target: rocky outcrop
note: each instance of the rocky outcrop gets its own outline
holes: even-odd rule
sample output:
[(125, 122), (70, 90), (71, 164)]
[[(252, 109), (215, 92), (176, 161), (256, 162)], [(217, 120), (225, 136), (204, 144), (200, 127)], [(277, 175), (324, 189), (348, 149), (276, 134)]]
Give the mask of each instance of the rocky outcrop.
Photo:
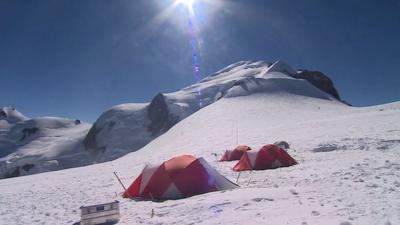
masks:
[(83, 142), (84, 147), (89, 150), (89, 149), (93, 150), (98, 148), (96, 138), (96, 134), (100, 132), (99, 128), (98, 130), (95, 123), (93, 125), (90, 129), (88, 133), (84, 139)]
[(0, 175), (0, 179), (11, 178), (20, 176), (20, 166), (18, 166), (14, 168), (5, 173)]
[(26, 139), (28, 137), (38, 132), (39, 130), (39, 128), (35, 127), (31, 127), (33, 128), (24, 128), (22, 131), (22, 138), (21, 136), (20, 141), (22, 141)]
[(150, 121), (150, 123), (147, 127), (148, 131), (150, 132), (152, 136), (157, 136), (163, 133), (169, 129), (178, 122), (179, 122), (179, 118), (176, 116), (172, 115), (169, 111), (165, 96), (161, 93), (158, 93), (153, 99), (147, 109), (147, 115)]
[(338, 92), (334, 86), (334, 85), (331, 79), (327, 76), (321, 72), (317, 71), (312, 71), (304, 70), (294, 75), (291, 75), (298, 79), (304, 79), (308, 81), (313, 85), (319, 89), (329, 94), (339, 100), (341, 100)]
[(7, 117), (7, 113), (2, 109), (0, 109), (0, 120), (8, 118)]

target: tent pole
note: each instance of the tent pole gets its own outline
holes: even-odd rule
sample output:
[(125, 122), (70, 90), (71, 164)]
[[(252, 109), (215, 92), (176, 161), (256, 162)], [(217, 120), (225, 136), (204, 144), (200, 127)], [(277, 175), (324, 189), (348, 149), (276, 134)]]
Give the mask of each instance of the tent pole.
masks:
[(118, 176), (115, 171), (113, 172), (119, 182), (125, 191), (126, 194), (127, 192), (128, 197), (131, 198), (132, 198), (129, 193), (128, 193), (126, 188)]

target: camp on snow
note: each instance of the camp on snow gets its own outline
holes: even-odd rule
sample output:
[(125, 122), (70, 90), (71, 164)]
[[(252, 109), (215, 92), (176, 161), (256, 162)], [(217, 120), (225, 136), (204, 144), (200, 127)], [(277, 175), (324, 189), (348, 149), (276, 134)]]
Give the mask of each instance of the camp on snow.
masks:
[(234, 171), (257, 170), (273, 169), (281, 167), (286, 167), (291, 166), (297, 164), (296, 160), (295, 160), (284, 150), (278, 146), (273, 144), (269, 144), (264, 146), (258, 151), (246, 151), (240, 159), (239, 161), (233, 168)]
[(226, 178), (209, 165), (203, 158), (197, 158), (191, 155), (182, 155), (171, 159), (157, 165), (149, 165), (144, 168), (141, 173), (124, 193), (122, 197), (129, 198), (137, 198), (155, 200), (177, 199), (210, 192), (231, 189), (238, 187), (237, 185)]

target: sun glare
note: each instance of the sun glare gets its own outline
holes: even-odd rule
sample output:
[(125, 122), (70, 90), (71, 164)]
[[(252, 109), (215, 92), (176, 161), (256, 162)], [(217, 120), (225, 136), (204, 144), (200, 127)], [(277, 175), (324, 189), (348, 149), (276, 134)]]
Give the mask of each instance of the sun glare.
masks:
[(178, 5), (183, 5), (188, 9), (191, 14), (195, 13), (193, 11), (193, 5), (195, 2), (195, 0), (177, 0), (174, 2)]
[(189, 8), (191, 8), (193, 4), (195, 1), (196, 0), (177, 0), (178, 5), (179, 4), (182, 4)]

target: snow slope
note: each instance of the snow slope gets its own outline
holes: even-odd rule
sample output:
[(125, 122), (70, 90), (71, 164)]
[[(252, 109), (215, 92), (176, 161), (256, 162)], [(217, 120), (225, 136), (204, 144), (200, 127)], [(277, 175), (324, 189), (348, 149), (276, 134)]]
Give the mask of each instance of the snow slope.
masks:
[(40, 172), (43, 172), (73, 167), (87, 164), (93, 161), (93, 157), (84, 150), (81, 141), (90, 128), (90, 124), (82, 123), (72, 120), (62, 118), (50, 117), (44, 117), (29, 119), (24, 116), (16, 110), (9, 109), (8, 111), (17, 113), (8, 113), (5, 119), (0, 120), (0, 178), (12, 177)]
[(22, 121), (29, 119), (26, 117), (21, 113), (13, 107), (1, 107), (0, 110), (0, 120), (3, 120), (9, 123), (14, 123)]
[[(88, 166), (15, 178), (0, 180), (0, 220), (5, 224), (74, 224), (80, 220), (79, 206), (117, 200), (121, 201), (121, 219), (119, 224), (334, 224), (400, 224), (400, 177), (399, 173), (400, 139), (400, 102), (384, 105), (362, 108), (350, 107), (334, 99), (303, 80), (296, 80), (278, 71), (262, 73), (226, 91), (223, 98), (189, 116), (138, 151), (126, 155), (114, 161)], [(287, 140), (291, 146), (289, 152), (300, 164), (290, 167), (263, 171), (243, 172), (238, 182), (241, 188), (229, 191), (215, 192), (184, 199), (157, 203), (149, 201), (139, 202), (120, 198), (122, 189), (111, 172), (117, 171), (124, 183), (129, 186), (147, 162), (159, 162), (180, 154), (193, 154), (203, 157), (222, 174), (234, 182), (238, 174), (231, 169), (235, 162), (216, 162), (226, 148), (233, 148), (237, 143), (246, 144), (255, 149), (278, 140)], [(225, 79), (220, 75), (215, 75), (219, 79)], [(236, 138), (236, 128), (238, 132), (238, 142)], [(151, 210), (156, 214), (151, 218)]]
[[(326, 93), (319, 91), (317, 87), (312, 87), (308, 81), (295, 79), (294, 76), (299, 72), (282, 61), (278, 61), (272, 64), (264, 61), (242, 61), (231, 65), (216, 73), (204, 78), (201, 82), (182, 89), (176, 92), (164, 94), (158, 93), (150, 103), (140, 104), (124, 104), (116, 106), (104, 112), (94, 124), (84, 140), (84, 145), (86, 149), (96, 154), (98, 161), (107, 161), (115, 159), (128, 153), (139, 149), (157, 137), (165, 132), (178, 122), (200, 109), (214, 103), (220, 99), (227, 96), (238, 95), (247, 95), (270, 89), (276, 92), (280, 88), (286, 89), (290, 88), (292, 93), (304, 94), (316, 97), (328, 99), (336, 99)], [(265, 84), (264, 80), (268, 80), (269, 84)], [(280, 76), (284, 76), (282, 80)], [(301, 93), (305, 91), (309, 93)]]
[(215, 102), (224, 97), (227, 91), (233, 87), (239, 85), (243, 85), (268, 71), (281, 70), (285, 70), (296, 71), (282, 61), (279, 61), (273, 64), (261, 61), (254, 62), (250, 61), (243, 61), (231, 65), (220, 71), (204, 79), (199, 83), (195, 84), (172, 93), (158, 93), (150, 103), (140, 104), (124, 104), (113, 107), (102, 114), (93, 125), (84, 141), (84, 145), (86, 149), (97, 154), (99, 161), (108, 161), (122, 156), (128, 153), (139, 149), (157, 137), (165, 132), (178, 122), (200, 109)]
[[(72, 124), (76, 121), (59, 118), (38, 118), (29, 120), (12, 107), (2, 108), (0, 112), (0, 152), (0, 178), (6, 178), (74, 167), (113, 160), (141, 148), (165, 132), (180, 121), (202, 108), (214, 103), (226, 97), (249, 95), (260, 92), (279, 93), (287, 92), (298, 95), (302, 95), (324, 99), (340, 100), (324, 92), (336, 91), (331, 81), (321, 73), (298, 71), (282, 61), (271, 63), (263, 61), (242, 61), (231, 65), (205, 78), (201, 82), (182, 89), (176, 92), (166, 94), (158, 93), (150, 103), (117, 105), (104, 112), (88, 130), (88, 124)], [(315, 86), (302, 79), (296, 79), (299, 75), (311, 81)]]

